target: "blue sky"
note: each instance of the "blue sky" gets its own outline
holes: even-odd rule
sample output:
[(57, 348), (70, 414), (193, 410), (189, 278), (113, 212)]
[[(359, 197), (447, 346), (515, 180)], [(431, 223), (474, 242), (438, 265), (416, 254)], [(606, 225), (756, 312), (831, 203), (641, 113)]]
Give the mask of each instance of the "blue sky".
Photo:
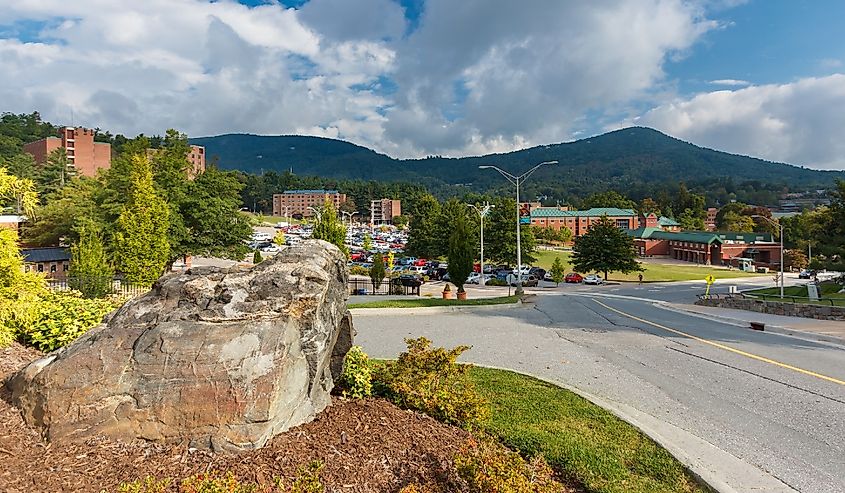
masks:
[(5, 77), (0, 93), (6, 111), (39, 111), (49, 120), (66, 124), (72, 112), (77, 123), (127, 134), (160, 133), (171, 126), (196, 136), (235, 132), (318, 135), (352, 141), (398, 157), (483, 154), (581, 138), (630, 125), (649, 126), (703, 146), (816, 168), (845, 169), (845, 22), (845, 2), (838, 0), (625, 0), (497, 2), (486, 0), (240, 0), (152, 0), (130, 3), (101, 0), (11, 2), (0, 10), (0, 70)]

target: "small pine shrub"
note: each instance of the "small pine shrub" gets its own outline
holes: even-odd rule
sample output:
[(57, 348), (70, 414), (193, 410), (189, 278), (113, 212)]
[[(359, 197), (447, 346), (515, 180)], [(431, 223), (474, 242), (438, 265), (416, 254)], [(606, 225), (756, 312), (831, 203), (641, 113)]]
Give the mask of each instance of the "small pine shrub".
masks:
[(352, 275), (358, 275), (369, 276), (370, 271), (368, 268), (358, 265), (354, 265), (350, 267), (349, 268), (349, 273)]
[(436, 493), (432, 489), (425, 486), (420, 486), (415, 483), (411, 483), (402, 488), (398, 493)]
[(180, 485), (179, 489), (179, 493), (259, 493), (267, 490), (259, 490), (259, 486), (253, 483), (241, 483), (230, 470), (226, 475), (222, 476), (215, 472), (200, 474), (184, 479)]
[(353, 346), (347, 353), (344, 362), (344, 368), (339, 383), (343, 390), (343, 397), (362, 398), (372, 396), (372, 368), (368, 356), (360, 346)]
[(324, 467), (324, 462), (316, 460), (306, 465), (299, 468), (298, 475), (290, 489), (290, 493), (325, 493), (325, 488), (320, 480), (320, 475)]
[(471, 493), (562, 493), (566, 491), (563, 485), (554, 479), (552, 470), (541, 456), (537, 456), (530, 462), (525, 461), (518, 453), (509, 450), (490, 439), (483, 439), (479, 441), (472, 440), (457, 454), (454, 460), (458, 474), (467, 484)]
[(485, 285), (490, 286), (506, 286), (509, 284), (504, 280), (502, 280), (497, 278), (493, 278), (486, 281), (485, 280)]
[(263, 258), (260, 252), (260, 250), (256, 249), (255, 249), (253, 257), (253, 264), (258, 264), (262, 262)]
[(130, 483), (122, 483), (118, 489), (118, 493), (164, 493), (168, 490), (171, 483), (171, 479), (167, 478), (160, 480), (156, 480), (154, 477), (148, 476), (142, 480), (136, 480)]
[(476, 426), (488, 416), (489, 411), (485, 401), (477, 392), (468, 375), (470, 365), (457, 364), (456, 359), (470, 346), (459, 346), (450, 350), (440, 348), (430, 349), (431, 341), (423, 337), (416, 339), (406, 339), (408, 350), (402, 353), (395, 362), (390, 362), (378, 369), (375, 378), (379, 393), (400, 407), (420, 411), (446, 423), (471, 428)]

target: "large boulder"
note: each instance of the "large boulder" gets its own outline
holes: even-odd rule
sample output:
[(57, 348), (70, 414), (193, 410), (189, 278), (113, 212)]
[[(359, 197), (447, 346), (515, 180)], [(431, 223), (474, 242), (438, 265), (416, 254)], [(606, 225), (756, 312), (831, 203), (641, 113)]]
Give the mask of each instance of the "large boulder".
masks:
[(197, 268), (160, 278), (149, 293), (131, 301), (70, 346), (31, 363), (8, 382), (13, 398), (28, 423), (41, 428), (48, 440), (58, 441), (96, 436), (169, 442), (187, 442), (193, 447), (217, 450), (235, 450), (261, 447), (276, 434), (311, 420), (330, 403), (330, 391), (342, 368), (343, 359), (352, 342), (353, 327), (346, 307), (347, 275), (344, 255), (333, 245), (315, 239), (287, 249), (275, 257), (250, 268)]

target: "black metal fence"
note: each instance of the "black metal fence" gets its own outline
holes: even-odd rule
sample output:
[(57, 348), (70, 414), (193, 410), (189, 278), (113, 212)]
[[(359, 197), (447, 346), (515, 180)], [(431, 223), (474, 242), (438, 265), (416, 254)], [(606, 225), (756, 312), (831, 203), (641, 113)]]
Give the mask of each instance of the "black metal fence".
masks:
[(120, 279), (89, 277), (83, 278), (52, 279), (48, 280), (48, 287), (53, 290), (59, 291), (70, 290), (77, 290), (90, 297), (102, 297), (110, 295), (115, 295), (130, 298), (138, 297), (150, 291), (150, 286), (132, 284)]
[(349, 295), (420, 295), (420, 285), (416, 282), (396, 278), (394, 279), (385, 279), (380, 285), (375, 286), (370, 279), (355, 278), (348, 281)]

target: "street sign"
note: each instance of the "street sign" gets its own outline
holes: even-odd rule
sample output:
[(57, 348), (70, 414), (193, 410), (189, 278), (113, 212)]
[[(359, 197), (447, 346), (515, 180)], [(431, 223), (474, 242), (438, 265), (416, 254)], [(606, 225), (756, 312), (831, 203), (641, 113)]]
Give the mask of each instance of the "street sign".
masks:
[(705, 279), (707, 286), (705, 294), (705, 296), (709, 296), (709, 293), (711, 285), (715, 282), (715, 277), (712, 275), (707, 275)]

